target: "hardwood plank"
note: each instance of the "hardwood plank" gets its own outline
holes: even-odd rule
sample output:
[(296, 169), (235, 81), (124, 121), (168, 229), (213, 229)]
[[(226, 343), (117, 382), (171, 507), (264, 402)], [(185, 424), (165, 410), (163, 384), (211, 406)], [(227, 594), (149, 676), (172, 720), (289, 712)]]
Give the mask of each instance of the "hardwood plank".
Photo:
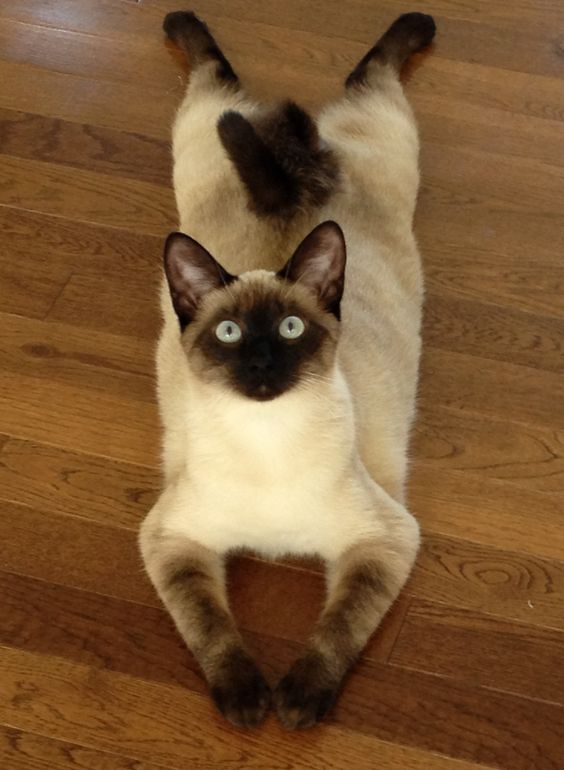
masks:
[[(0, 716), (18, 729), (49, 731), (56, 739), (86, 742), (108, 751), (127, 745), (128, 754), (151, 761), (191, 760), (191, 768), (202, 762), (234, 761), (244, 751), (246, 767), (269, 767), (268, 760), (279, 751), (282, 739), (286, 761), (296, 760), (307, 767), (331, 767), (331, 758), (352, 764), (367, 756), (367, 735), (443, 753), (500, 767), (554, 769), (559, 755), (559, 726), (563, 709), (539, 702), (532, 710), (529, 703), (514, 696), (493, 694), (483, 690), (464, 688), (452, 681), (374, 663), (370, 669), (359, 667), (350, 679), (332, 718), (359, 732), (349, 741), (343, 741), (343, 731), (326, 727), (305, 741), (298, 735), (289, 735), (270, 723), (256, 733), (236, 731), (213, 715), (207, 698), (175, 687), (140, 680), (45, 656), (5, 648), (1, 651), (4, 683)], [(439, 718), (447, 705), (457, 714), (455, 722)], [(56, 714), (47, 706), (56, 699), (58, 706)], [(266, 734), (270, 739), (267, 747), (263, 741)], [(336, 736), (341, 740), (339, 752)], [(373, 695), (376, 685), (378, 698)]]
[[(423, 81), (419, 89), (412, 92), (411, 98), (415, 105), (424, 147), (427, 141), (446, 146), (459, 147), (463, 138), (464, 146), (479, 150), (485, 147), (499, 155), (521, 158), (529, 158), (556, 166), (562, 166), (564, 162), (560, 140), (562, 129), (561, 121), (543, 117), (548, 110), (539, 111), (539, 116), (518, 112), (501, 104), (488, 106), (482, 98), (469, 101), (464, 90), (449, 90), (450, 80), (446, 73), (442, 87), (437, 83), (438, 91), (429, 89), (425, 94), (421, 93), (427, 86), (427, 61), (425, 67), (415, 76)], [(492, 94), (497, 93), (500, 84), (496, 83), (492, 89), (489, 81), (500, 71), (488, 68), (484, 78), (484, 87), (489, 88)], [(468, 80), (473, 80), (474, 68), (467, 67), (466, 73)], [(512, 87), (508, 97), (513, 98), (513, 77), (507, 80)]]
[(0, 377), (0, 423), (4, 432), (16, 438), (52, 444), (61, 448), (154, 467), (158, 461), (160, 428), (155, 405), (146, 402), (122, 398), (96, 390), (77, 387), (9, 372), (1, 372)]
[(162, 238), (92, 223), (74, 221), (66, 217), (54, 216), (0, 206), (0, 225), (2, 229), (5, 263), (14, 254), (17, 258), (17, 266), (24, 268), (31, 260), (34, 272), (42, 267), (47, 271), (52, 264), (52, 275), (55, 279), (61, 269), (56, 259), (61, 259), (61, 265), (69, 266), (75, 271), (99, 272), (106, 275), (119, 275), (122, 269), (159, 274), (161, 268)]
[(50, 445), (9, 438), (0, 449), (0, 497), (5, 500), (30, 506), (45, 512), (73, 515), (101, 523), (136, 530), (144, 517), (157, 499), (161, 484), (160, 474), (155, 470), (104, 458), (66, 451)]
[(14, 254), (10, 252), (8, 244), (3, 238), (3, 242), (0, 246), (0, 310), (9, 313), (16, 313), (35, 318), (43, 318), (49, 311), (71, 275), (71, 268), (64, 256), (46, 264), (40, 252), (29, 248), (24, 260), (14, 259)]
[[(420, 400), (424, 406), (438, 404), (463, 413), (484, 415), (492, 419), (526, 424), (549, 429), (561, 429), (564, 425), (564, 410), (560, 407), (564, 402), (564, 381), (558, 374), (519, 365), (428, 347), (424, 350), (421, 365), (421, 383)], [(532, 397), (532, 395), (543, 394), (542, 398)]]
[[(0, 48), (3, 52), (3, 59), (51, 71), (106, 81), (109, 89), (118, 82), (131, 83), (138, 81), (155, 88), (160, 88), (165, 92), (175, 85), (177, 69), (182, 59), (180, 54), (174, 58), (167, 54), (163, 43), (164, 35), (159, 24), (152, 29), (152, 33), (142, 37), (129, 35), (128, 24), (132, 14), (139, 14), (139, 8), (131, 8), (129, 18), (113, 29), (113, 36), (85, 34), (68, 28), (66, 21), (56, 29), (38, 25), (34, 22), (28, 23), (4, 19), (0, 27)], [(116, 39), (116, 30), (122, 34)], [(103, 18), (109, 18), (106, 12)]]
[[(0, 726), (0, 758), (4, 756), (6, 761), (17, 762), (17, 770), (159, 770), (165, 766), (161, 764), (157, 765), (65, 741), (58, 740), (12, 728)], [(355, 742), (359, 762), (363, 748), (369, 756), (378, 755), (378, 765), (381, 770), (419, 770), (477, 770), (485, 767), (397, 745), (359, 735), (358, 743), (350, 734), (331, 727), (331, 739), (327, 745), (327, 756), (324, 761), (331, 761), (330, 769), (348, 768), (344, 752), (346, 744)], [(339, 742), (343, 755), (336, 756), (330, 741)], [(280, 767), (273, 758), (265, 770), (274, 770)], [(292, 768), (308, 770), (305, 765), (294, 764)], [(185, 764), (180, 761), (175, 767), (184, 770)], [(173, 764), (168, 764), (166, 768), (172, 768)], [(229, 764), (234, 767), (243, 766)]]
[(134, 532), (96, 523), (71, 516), (58, 517), (21, 505), (1, 501), (0, 530), (7, 542), (0, 558), (0, 569), (55, 583), (135, 601), (153, 606), (159, 606), (159, 601), (143, 571)]
[(160, 269), (148, 272), (133, 271), (122, 271), (119, 280), (111, 280), (111, 276), (91, 272), (73, 274), (53, 304), (47, 317), (50, 320), (73, 324), (98, 331), (110, 332), (122, 335), (133, 335), (146, 340), (154, 347), (162, 324), (159, 303), (159, 291), (161, 275)]
[[(492, 152), (487, 149), (475, 150), (462, 145), (451, 147), (427, 142), (422, 148), (423, 183), (419, 216), (424, 215), (430, 198), (432, 204), (452, 207), (456, 213), (465, 212), (468, 221), (471, 215), (483, 212), (484, 221), (480, 223), (483, 227), (488, 224), (489, 214), (501, 213), (507, 216), (521, 212), (527, 216), (540, 215), (547, 221), (551, 221), (555, 232), (564, 232), (564, 226), (559, 215), (564, 198), (564, 167), (542, 163), (531, 158), (511, 158)], [(558, 251), (554, 240), (551, 245)]]
[[(501, 117), (508, 112), (521, 128), (530, 130), (534, 126), (541, 126), (538, 120), (555, 122), (552, 128), (555, 132), (564, 118), (560, 77), (548, 77), (543, 73), (536, 75), (508, 70), (495, 66), (488, 66), (487, 60), (476, 57), (471, 66), (457, 57), (453, 59), (434, 55), (426, 58), (423, 67), (419, 68), (414, 78), (414, 101), (418, 107), (446, 108), (447, 104), (462, 109), (466, 106), (480, 107), (488, 116), (491, 109)], [(558, 166), (562, 164), (561, 153), (554, 156)], [(535, 119), (526, 123), (518, 120), (519, 116)], [(444, 35), (439, 31), (438, 46), (444, 41)], [(493, 149), (487, 144), (481, 144), (481, 151)], [(500, 143), (504, 154), (506, 150), (506, 143)], [(526, 152), (524, 157), (530, 158), (532, 153)], [(476, 111), (470, 111), (474, 116), (478, 117)], [(456, 141), (456, 137), (451, 137), (451, 141)]]
[(0, 632), (0, 644), (39, 654), (54, 656), (98, 669), (118, 672), (142, 679), (185, 687), (193, 692), (206, 693), (207, 687), (193, 656), (188, 652), (170, 617), (163, 608), (145, 606), (140, 604), (13, 574), (0, 573), (0, 584), (6, 593), (6, 602), (3, 606), (3, 620)]
[(36, 160), (148, 182), (163, 186), (171, 186), (171, 160), (169, 143), (132, 133), (64, 121), (14, 110), (0, 108), (0, 144), (5, 155), (31, 160)]
[(425, 320), (423, 330), (423, 342), (434, 347), (538, 368), (560, 373), (564, 372), (564, 320), (530, 314), (481, 302), (443, 297), (437, 294), (428, 294), (426, 299)]
[(143, 233), (162, 235), (175, 227), (175, 208), (172, 190), (151, 183), (113, 177), (90, 171), (79, 170), (41, 161), (34, 161), (2, 155), (0, 159), (0, 204), (14, 207), (117, 227), (128, 228)]
[(474, 611), (462, 610), (422, 600), (414, 600), (410, 606), (390, 657), (392, 664), (436, 674), (497, 690), (528, 696), (534, 692), (535, 699), (564, 704), (564, 675), (560, 662), (564, 645), (564, 632), (537, 628), (523, 623), (509, 622)]
[[(381, 770), (397, 770), (409, 766), (415, 770), (453, 768), (468, 770), (472, 765), (453, 763), (447, 759), (408, 748), (392, 746), (369, 735), (352, 734), (347, 730), (331, 725), (309, 739), (283, 732), (272, 720), (258, 732), (235, 730), (215, 714), (208, 698), (185, 690), (71, 663), (54, 658), (3, 648), (1, 658), (7, 688), (2, 696), (1, 716), (18, 730), (47, 730), (56, 740), (83, 743), (99, 750), (119, 753), (126, 745), (128, 754), (134, 758), (178, 768), (187, 765), (194, 768), (219, 767), (226, 763), (235, 768), (259, 767), (267, 770), (281, 767), (276, 757), (283, 750), (284, 761), (296, 768), (317, 770), (347, 767), (377, 753)], [(57, 702), (57, 712), (48, 706)]]
[(428, 466), (433, 470), (460, 470), (485, 478), (511, 481), (512, 485), (548, 492), (564, 492), (564, 434), (559, 431), (520, 425), (467, 414), (438, 406), (428, 405), (419, 409), (412, 435), (412, 452), (422, 480)]
[(500, 548), (488, 547), (465, 540), (425, 534), (414, 570), (406, 588), (406, 592), (421, 598), (534, 625), (564, 629), (564, 618), (562, 612), (562, 598), (564, 594), (564, 562), (546, 559)]
[[(154, 403), (155, 399), (154, 364), (154, 346), (151, 341), (140, 338), (92, 331), (73, 324), (48, 323), (0, 313), (0, 367), (5, 371), (74, 386), (97, 390), (118, 396)], [(92, 303), (85, 304), (89, 313), (93, 312)]]
[[(0, 206), (0, 226), (2, 233), (0, 268), (0, 310), (33, 318), (44, 318), (61, 292), (73, 272), (103, 274), (103, 285), (120, 281), (122, 274), (133, 271), (155, 283), (159, 280), (162, 245), (161, 238), (96, 225), (73, 221), (63, 217), (46, 215)], [(155, 304), (156, 293), (150, 300)]]
[(185, 82), (178, 81), (173, 89), (152, 88), (134, 83), (114, 83), (109, 89), (107, 83), (91, 78), (86, 78), (40, 69), (28, 64), (0, 60), (0, 82), (5, 84), (0, 94), (0, 106), (7, 108), (54, 118), (135, 133), (161, 140), (169, 138), (173, 116), (185, 90)]
[(477, 688), (449, 679), (379, 664), (361, 663), (348, 681), (333, 717), (349, 728), (418, 747), (501, 768), (544, 768), (555, 770), (560, 760), (562, 744), (559, 725), (562, 717), (562, 707)]
[(561, 501), (558, 496), (514, 486), (509, 482), (467, 474), (461, 471), (446, 471), (426, 465), (421, 467), (414, 463), (410, 479), (410, 497), (412, 507), (425, 530), (432, 533), (463, 538), (488, 545), (503, 543), (504, 547), (527, 554), (559, 559), (564, 552), (564, 525), (561, 514)]
[(158, 770), (164, 766), (137, 761), (122, 755), (100, 751), (73, 743), (61, 741), (13, 728), (0, 725), (0, 759), (5, 767), (20, 770)]
[[(487, 239), (480, 234), (473, 248), (466, 240), (469, 234), (460, 232), (460, 243), (455, 242), (459, 233), (449, 232), (444, 241), (440, 241), (440, 234), (431, 245), (429, 232), (423, 233), (421, 223), (418, 230), (424, 245), (424, 253), (427, 275), (427, 285), (434, 295), (440, 294), (459, 299), (470, 298), (517, 310), (550, 315), (560, 318), (564, 318), (564, 268), (555, 263), (559, 258), (557, 254), (549, 255), (545, 251), (543, 255), (532, 259), (521, 255), (523, 244), (517, 246), (518, 231), (514, 231), (515, 250), (509, 255), (510, 245), (501, 244), (501, 249), (506, 248), (508, 253), (497, 253), (497, 245), (491, 244), (491, 236), (499, 234), (499, 229), (489, 233)], [(542, 251), (541, 241), (544, 236), (535, 237), (536, 250)], [(510, 240), (509, 228), (504, 227)], [(546, 234), (550, 228), (544, 228)]]

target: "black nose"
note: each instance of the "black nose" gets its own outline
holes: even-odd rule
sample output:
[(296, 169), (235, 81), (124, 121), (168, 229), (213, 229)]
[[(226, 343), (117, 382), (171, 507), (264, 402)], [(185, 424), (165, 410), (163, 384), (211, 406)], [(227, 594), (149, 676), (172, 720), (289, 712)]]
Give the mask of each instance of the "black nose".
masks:
[(274, 361), (270, 347), (266, 342), (255, 346), (250, 355), (248, 361), (248, 369), (254, 373), (264, 373), (273, 369), (274, 365)]
[(265, 358), (254, 358), (249, 362), (248, 367), (251, 372), (256, 373), (262, 373), (273, 370), (273, 362), (271, 358)]

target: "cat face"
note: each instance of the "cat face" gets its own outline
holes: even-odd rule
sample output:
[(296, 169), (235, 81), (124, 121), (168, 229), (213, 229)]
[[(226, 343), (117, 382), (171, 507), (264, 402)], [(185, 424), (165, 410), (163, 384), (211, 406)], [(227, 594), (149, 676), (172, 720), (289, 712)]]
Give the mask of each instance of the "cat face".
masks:
[(228, 388), (247, 398), (262, 401), (273, 399), (299, 384), (328, 375), (334, 363), (339, 330), (339, 306), (344, 284), (345, 249), (342, 232), (335, 223), (329, 222), (317, 227), (300, 245), (285, 267), (277, 274), (259, 270), (247, 273), (238, 278), (227, 273), (196, 241), (181, 234), (169, 236), (165, 253), (165, 267), (172, 299), (182, 330), (182, 342), (192, 369), (201, 380)]

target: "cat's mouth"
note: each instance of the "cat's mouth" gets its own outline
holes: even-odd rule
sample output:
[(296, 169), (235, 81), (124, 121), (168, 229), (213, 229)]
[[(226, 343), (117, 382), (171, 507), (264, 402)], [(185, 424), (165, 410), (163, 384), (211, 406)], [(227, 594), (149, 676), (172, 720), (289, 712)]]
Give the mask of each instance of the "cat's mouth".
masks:
[(264, 381), (252, 385), (247, 383), (243, 386), (239, 385), (240, 392), (245, 396), (250, 399), (263, 402), (272, 400), (280, 396), (292, 386), (286, 385), (284, 386), (279, 383), (273, 384)]
[(269, 385), (265, 383), (263, 383), (255, 387), (247, 390), (246, 395), (250, 398), (260, 401), (269, 401), (281, 395), (285, 391), (283, 389)]

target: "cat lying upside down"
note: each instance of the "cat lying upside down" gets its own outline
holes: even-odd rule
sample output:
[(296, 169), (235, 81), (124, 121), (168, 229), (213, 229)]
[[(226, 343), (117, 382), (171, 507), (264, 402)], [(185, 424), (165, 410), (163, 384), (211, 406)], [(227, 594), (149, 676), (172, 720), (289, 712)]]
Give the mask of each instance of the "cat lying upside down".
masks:
[[(162, 303), (164, 323), (157, 356), (159, 406), (164, 427), (164, 491), (143, 524), (139, 541), (147, 572), (204, 673), (218, 708), (232, 723), (247, 727), (259, 724), (272, 701), (282, 723), (289, 728), (309, 727), (327, 714), (345, 674), (406, 582), (419, 546), (418, 525), (403, 505), (409, 428), (413, 417), (420, 345), (422, 275), (412, 222), (418, 184), (418, 136), (415, 122), (397, 75), (408, 56), (431, 42), (436, 28), (431, 17), (416, 12), (400, 16), (348, 77), (344, 96), (314, 119), (292, 102), (269, 109), (251, 101), (205, 25), (189, 12), (175, 12), (165, 17), (164, 30), (190, 57), (194, 69), (173, 130), (174, 180), (181, 232), (170, 234), (165, 246)], [(225, 557), (243, 548), (271, 558), (289, 554), (320, 557), (327, 562), (327, 600), (305, 653), (272, 692), (243, 644), (228, 607), (224, 576)]]

